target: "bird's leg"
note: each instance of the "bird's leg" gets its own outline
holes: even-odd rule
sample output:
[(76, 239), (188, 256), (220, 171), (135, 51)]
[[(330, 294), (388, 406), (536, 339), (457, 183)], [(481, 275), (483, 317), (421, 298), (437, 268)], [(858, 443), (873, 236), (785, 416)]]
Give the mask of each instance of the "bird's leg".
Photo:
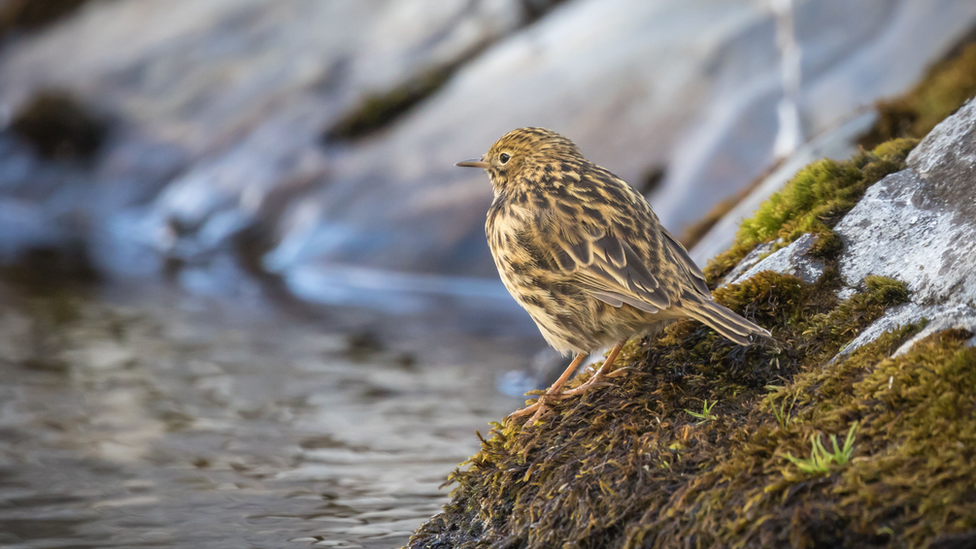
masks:
[(561, 396), (570, 396), (584, 393), (595, 387), (605, 379), (618, 354), (627, 340), (625, 339), (621, 341), (611, 350), (603, 364), (591, 378), (581, 385), (573, 389), (563, 392)]
[(586, 353), (579, 353), (564, 371), (560, 377), (550, 387), (545, 394), (541, 395), (536, 403), (511, 413), (508, 417), (516, 417), (530, 413), (535, 412), (533, 418), (530, 423), (542, 415), (546, 409), (545, 402), (547, 398), (560, 396), (562, 387), (576, 371), (581, 363), (587, 355)]

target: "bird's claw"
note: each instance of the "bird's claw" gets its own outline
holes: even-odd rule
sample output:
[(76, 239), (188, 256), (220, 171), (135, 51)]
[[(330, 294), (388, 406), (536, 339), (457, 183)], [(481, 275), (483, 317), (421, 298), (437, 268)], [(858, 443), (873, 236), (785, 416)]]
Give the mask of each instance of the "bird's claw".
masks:
[(573, 389), (565, 391), (561, 396), (562, 398), (566, 398), (583, 394), (593, 389), (606, 386), (610, 386), (613, 384), (606, 381), (601, 380), (599, 381), (589, 381)]
[(540, 408), (540, 400), (535, 403), (510, 413), (507, 417), (511, 418), (515, 418), (535, 412)]

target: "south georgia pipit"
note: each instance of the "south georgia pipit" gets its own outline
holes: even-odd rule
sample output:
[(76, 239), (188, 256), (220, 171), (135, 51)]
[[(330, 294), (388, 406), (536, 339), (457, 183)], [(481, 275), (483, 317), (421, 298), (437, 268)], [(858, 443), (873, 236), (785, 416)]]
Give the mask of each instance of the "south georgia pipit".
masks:
[[(535, 412), (528, 425), (546, 413), (547, 402), (582, 394), (602, 384), (624, 343), (632, 336), (656, 333), (671, 321), (688, 317), (702, 322), (740, 346), (750, 344), (753, 336), (770, 337), (769, 332), (712, 300), (704, 276), (685, 249), (663, 226), (643, 196), (611, 172), (586, 160), (573, 142), (552, 130), (531, 127), (513, 130), (495, 142), (481, 158), (457, 162), (456, 166), (486, 169), (495, 195), (487, 215), (486, 237), (501, 279), (513, 297), (530, 315), (549, 344), (561, 353), (576, 352), (574, 360), (536, 403), (510, 414), (515, 417)], [(602, 366), (588, 381), (574, 389), (563, 392), (562, 388), (589, 353), (614, 344)]]

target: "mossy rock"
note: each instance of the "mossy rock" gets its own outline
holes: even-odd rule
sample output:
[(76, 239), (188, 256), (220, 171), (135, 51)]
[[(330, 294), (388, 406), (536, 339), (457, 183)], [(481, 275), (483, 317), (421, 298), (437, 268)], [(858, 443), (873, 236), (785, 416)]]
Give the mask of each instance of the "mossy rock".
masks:
[[(846, 355), (839, 353), (864, 329), (910, 295), (902, 282), (879, 277), (865, 278), (865, 291), (840, 301), (836, 296), (842, 284), (836, 265), (840, 242), (830, 228), (855, 205), (870, 184), (902, 168), (915, 140), (894, 140), (844, 162), (822, 161), (805, 168), (746, 223), (725, 260), (732, 266), (758, 243), (782, 239), (783, 245), (806, 231), (820, 235), (816, 252), (825, 258), (826, 270), (815, 283), (768, 271), (714, 291), (715, 299), (770, 330), (774, 339), (746, 347), (731, 343), (697, 321), (677, 321), (655, 338), (629, 342), (607, 387), (553, 405), (553, 410), (533, 426), (510, 420), (495, 424), (478, 454), (450, 477), (456, 485), (445, 511), (418, 529), (409, 547), (877, 547), (923, 547), (943, 533), (965, 534), (976, 527), (976, 469), (959, 463), (976, 451), (976, 397), (969, 387), (976, 382), (976, 352), (965, 344), (972, 334), (957, 329), (934, 334), (903, 356), (890, 358), (895, 349), (921, 329), (919, 324), (899, 328)], [(952, 467), (941, 467), (935, 457), (952, 443)], [(708, 273), (713, 282), (726, 271), (712, 264)], [(926, 409), (935, 403), (953, 426)], [(589, 377), (582, 373), (572, 384), (582, 383)]]
[(356, 107), (336, 121), (323, 134), (324, 141), (353, 141), (367, 136), (391, 123), (432, 94), (445, 84), (458, 65), (456, 62), (450, 66), (432, 69), (413, 78), (400, 85), (381, 93), (375, 93), (365, 96)]
[[(893, 305), (908, 299), (904, 285), (890, 279), (870, 278), (867, 291), (840, 302), (832, 297), (838, 281), (830, 271), (816, 284), (806, 284), (794, 277), (765, 271), (747, 282), (716, 291), (716, 299), (771, 328), (776, 341), (744, 348), (729, 343), (706, 327), (690, 321), (675, 322), (658, 339), (630, 342), (621, 354), (621, 374), (608, 387), (559, 403), (539, 424), (523, 425), (521, 420), (495, 424), (481, 451), (450, 477), (457, 486), (445, 511), (423, 526), (409, 543), (411, 547), (670, 547), (745, 547), (922, 546), (942, 532), (964, 532), (976, 526), (976, 349), (966, 346), (970, 332), (946, 331), (929, 338), (901, 357), (889, 358), (890, 353), (921, 327), (910, 326), (891, 332), (844, 358), (831, 360), (849, 340)], [(834, 455), (830, 434), (841, 442), (851, 432), (849, 455), (811, 472), (802, 468), (812, 460), (814, 438)]]
[[(822, 160), (803, 169), (741, 226), (733, 247), (710, 263), (704, 272), (713, 286), (758, 244), (773, 242), (781, 248), (807, 232), (818, 236), (813, 252), (827, 267), (815, 283), (768, 271), (713, 291), (716, 300), (769, 329), (774, 339), (738, 347), (696, 321), (677, 321), (654, 338), (628, 342), (606, 387), (555, 403), (539, 423), (525, 426), (524, 419), (495, 422), (479, 453), (451, 475), (452, 501), (411, 538), (409, 547), (601, 548), (664, 547), (976, 547), (976, 350), (972, 332), (954, 328), (931, 334), (899, 357), (892, 354), (924, 327), (925, 321), (892, 330), (849, 353), (841, 352), (867, 327), (910, 296), (904, 283), (868, 275), (860, 292), (842, 301), (836, 296), (842, 284), (837, 265), (843, 244), (833, 228), (858, 202), (871, 185), (906, 167), (906, 158), (923, 133), (901, 132), (846, 161)], [(950, 98), (925, 111), (942, 113), (917, 128), (930, 128), (955, 109), (947, 106), (966, 94), (969, 76), (952, 63), (935, 68), (930, 76), (951, 81), (942, 92), (934, 79), (920, 96)], [(569, 386), (584, 382), (589, 375), (581, 374)]]
[(760, 243), (779, 241), (774, 249), (784, 247), (806, 233), (821, 235), (815, 251), (823, 258), (840, 250), (839, 242), (830, 229), (855, 206), (868, 187), (886, 176), (906, 168), (906, 157), (918, 143), (918, 139), (897, 139), (881, 144), (872, 151), (862, 151), (846, 161), (827, 159), (812, 163), (799, 172), (779, 191), (775, 193), (761, 205), (752, 218), (743, 221), (731, 248), (712, 259), (703, 271), (712, 284), (717, 283)]
[(873, 129), (861, 139), (862, 146), (873, 147), (879, 143), (897, 138), (920, 138), (926, 135), (941, 121), (956, 111), (970, 98), (976, 95), (976, 42), (962, 48), (961, 53), (935, 65), (917, 86), (906, 95), (890, 100), (878, 101), (877, 106), (879, 118)]

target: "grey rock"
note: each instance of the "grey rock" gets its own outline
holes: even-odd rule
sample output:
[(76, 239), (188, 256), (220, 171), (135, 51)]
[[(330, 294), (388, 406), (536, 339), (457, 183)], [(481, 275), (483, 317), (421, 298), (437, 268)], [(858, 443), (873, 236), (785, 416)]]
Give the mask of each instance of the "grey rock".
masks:
[[(93, 255), (111, 269), (131, 269), (136, 257), (145, 271), (161, 268), (163, 255), (201, 264), (235, 252), (230, 241), (244, 229), (258, 227), (273, 247), (261, 263), (296, 288), (301, 280), (339, 280), (330, 271), (359, 268), (482, 277), (494, 275), (481, 228), (491, 193), (484, 175), (455, 169), (453, 162), (481, 153), (499, 136), (516, 126), (547, 125), (574, 138), (590, 158), (638, 185), (649, 170), (667, 165), (667, 177), (651, 198), (666, 224), (674, 231), (744, 185), (770, 164), (781, 83), (772, 14), (765, 3), (750, 0), (710, 1), (570, 0), (533, 20), (534, 3), (515, 0), (380, 0), (373, 2), (222, 0), (120, 0), (91, 3), (56, 26), (8, 41), (0, 53), (0, 124), (41, 87), (63, 87), (114, 120), (101, 156), (88, 168), (52, 168), (0, 151), (0, 196), (29, 202), (36, 220), (23, 220), (24, 227), (58, 226), (53, 232), (93, 241)], [(852, 3), (841, 0), (797, 0), (795, 33), (803, 54), (800, 112), (808, 135), (820, 135), (875, 99), (903, 91), (976, 20), (976, 4), (966, 0), (899, 0)], [(355, 143), (321, 143), (321, 133), (372, 94), (389, 91), (426, 73), (464, 63), (445, 86), (388, 127)]]
[(837, 291), (836, 296), (839, 302), (848, 299), (852, 297), (858, 293), (857, 289), (848, 287), (844, 287)]
[(781, 242), (781, 238), (772, 242), (759, 244), (736, 265), (724, 278), (721, 285), (726, 285), (740, 278), (743, 274), (768, 256), (777, 243)]
[(869, 188), (862, 200), (835, 228), (847, 248), (840, 261), (841, 274), (850, 286), (856, 284), (868, 274), (887, 276), (904, 281), (913, 294), (913, 302), (924, 303), (965, 302), (976, 298), (976, 229), (976, 190), (972, 184), (976, 176), (976, 102), (971, 101), (958, 112), (944, 121), (929, 134), (908, 159), (910, 169), (891, 175)]
[[(507, 130), (524, 125), (545, 125), (574, 138), (588, 157), (636, 185), (653, 166), (668, 166), (663, 186), (649, 197), (666, 226), (676, 231), (749, 182), (773, 161), (771, 150), (776, 131), (775, 103), (781, 88), (772, 14), (756, 2), (657, 2), (580, 0), (563, 5), (536, 24), (505, 38), (469, 64), (435, 97), (379, 138), (338, 159), (328, 186), (315, 198), (317, 225), (337, 235), (327, 246), (305, 245), (301, 254), (272, 253), (268, 268), (284, 271), (307, 262), (363, 263), (384, 268), (489, 275), (494, 271), (482, 239), (482, 219), (491, 197), (485, 175), (454, 170), (453, 161), (478, 155)], [(837, 125), (876, 98), (904, 90), (920, 76), (929, 62), (919, 60), (919, 47), (937, 57), (976, 19), (976, 3), (950, 2), (936, 5), (917, 1), (852, 3), (832, 2), (797, 2), (797, 35), (804, 50), (804, 88), (802, 116), (810, 122), (808, 135), (816, 135)], [(912, 55), (903, 54), (908, 45), (895, 44), (889, 24), (911, 36)], [(281, 238), (294, 243), (297, 237), (286, 218), (279, 226)], [(849, 155), (849, 141), (844, 142), (836, 156)], [(867, 68), (870, 63), (886, 67), (882, 74)], [(368, 233), (370, 242), (383, 242), (378, 248), (363, 244)], [(820, 101), (819, 93), (829, 94), (833, 102)]]
[(817, 240), (815, 235), (809, 233), (803, 235), (788, 246), (774, 252), (748, 269), (737, 277), (733, 278), (731, 283), (740, 283), (763, 271), (772, 271), (782, 274), (787, 274), (799, 277), (807, 284), (816, 282), (824, 272), (825, 266), (824, 262), (810, 255), (810, 250)]
[(918, 322), (924, 318), (927, 322), (926, 326), (917, 334), (905, 342), (892, 355), (899, 356), (911, 350), (915, 343), (936, 332), (959, 327), (976, 333), (976, 307), (964, 304), (920, 306), (912, 301), (893, 308), (863, 331), (839, 353), (837, 357), (842, 357), (862, 346), (875, 340), (886, 332), (899, 328), (905, 325)]
[(871, 128), (877, 118), (873, 111), (860, 114), (837, 128), (821, 135), (800, 147), (759, 183), (756, 188), (740, 201), (709, 230), (689, 252), (691, 256), (700, 266), (704, 266), (708, 260), (725, 250), (734, 242), (736, 231), (743, 220), (751, 217), (761, 204), (775, 192), (781, 189), (801, 169), (812, 162), (825, 158), (839, 160), (848, 158), (857, 150), (856, 141)]
[[(292, 197), (325, 173), (328, 164), (318, 139), (328, 125), (357, 108), (365, 96), (392, 89), (427, 72), (455, 64), (528, 21), (531, 14), (519, 0), (381, 0), (373, 2), (178, 0), (122, 0), (93, 3), (57, 26), (4, 44), (0, 57), (0, 123), (9, 118), (37, 89), (63, 87), (116, 120), (108, 150), (79, 187), (93, 189), (70, 206), (90, 217), (97, 230), (168, 255), (191, 258), (225, 244), (229, 236), (269, 215), (267, 205), (281, 196)], [(35, 187), (39, 169), (0, 172), (0, 189), (11, 193)], [(44, 207), (44, 222), (53, 223), (62, 212), (56, 203), (66, 183), (31, 197)]]
[[(919, 337), (950, 326), (976, 330), (976, 277), (976, 189), (973, 185), (976, 173), (976, 102), (971, 101), (956, 113), (939, 124), (912, 153), (908, 159), (909, 169), (890, 175), (869, 188), (862, 200), (834, 229), (844, 242), (844, 251), (840, 259), (840, 273), (848, 287), (862, 287), (865, 276), (872, 274), (904, 281), (911, 293), (911, 302), (890, 312), (867, 329), (847, 350), (855, 349), (893, 327), (927, 318), (930, 323)], [(906, 350), (916, 339), (900, 349)]]

